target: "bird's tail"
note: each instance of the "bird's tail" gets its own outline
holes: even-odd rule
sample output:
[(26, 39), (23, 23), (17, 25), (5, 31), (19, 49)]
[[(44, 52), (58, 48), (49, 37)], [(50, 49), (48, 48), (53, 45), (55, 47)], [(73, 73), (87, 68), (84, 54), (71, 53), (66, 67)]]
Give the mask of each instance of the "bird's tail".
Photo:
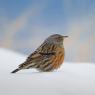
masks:
[(19, 71), (20, 70), (22, 69), (18, 68), (14, 70), (10, 73), (15, 73)]

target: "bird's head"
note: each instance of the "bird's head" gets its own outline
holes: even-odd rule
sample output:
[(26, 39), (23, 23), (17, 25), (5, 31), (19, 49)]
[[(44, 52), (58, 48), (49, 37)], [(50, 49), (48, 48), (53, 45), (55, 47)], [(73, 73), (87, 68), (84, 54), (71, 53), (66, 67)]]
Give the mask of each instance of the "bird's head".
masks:
[(59, 45), (63, 45), (63, 43), (64, 39), (68, 37), (69, 36), (64, 36), (59, 34), (55, 34), (50, 36), (45, 40), (51, 43), (53, 43)]

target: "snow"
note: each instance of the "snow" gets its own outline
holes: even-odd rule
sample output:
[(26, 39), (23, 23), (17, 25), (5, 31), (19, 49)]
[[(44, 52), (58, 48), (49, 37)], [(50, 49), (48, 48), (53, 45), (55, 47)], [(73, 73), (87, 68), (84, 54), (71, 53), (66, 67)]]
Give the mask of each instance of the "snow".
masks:
[(10, 72), (15, 69), (18, 65), (24, 61), (25, 61), (26, 58), (27, 57), (18, 53), (16, 53), (12, 51), (4, 49), (1, 48), (0, 51), (0, 95), (95, 95), (95, 64), (89, 63), (69, 63), (64, 62), (64, 63), (61, 68), (57, 71), (51, 72), (46, 72), (42, 73), (37, 71), (33, 69), (25, 70), (19, 72), (15, 74), (11, 74)]

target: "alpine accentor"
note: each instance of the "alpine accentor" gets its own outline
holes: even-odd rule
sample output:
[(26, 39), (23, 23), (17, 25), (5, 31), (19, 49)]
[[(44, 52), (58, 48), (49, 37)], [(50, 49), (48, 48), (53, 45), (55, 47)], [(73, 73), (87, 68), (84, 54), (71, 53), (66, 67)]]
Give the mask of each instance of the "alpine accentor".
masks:
[(40, 71), (47, 72), (52, 71), (59, 68), (63, 62), (64, 60), (64, 49), (63, 42), (64, 38), (68, 37), (69, 36), (64, 36), (57, 34), (53, 34), (55, 35), (52, 35), (45, 40), (41, 46), (36, 49), (26, 60), (24, 63), (20, 64), (18, 68), (11, 72), (14, 73), (15, 73), (20, 70), (25, 69), (35, 68)]

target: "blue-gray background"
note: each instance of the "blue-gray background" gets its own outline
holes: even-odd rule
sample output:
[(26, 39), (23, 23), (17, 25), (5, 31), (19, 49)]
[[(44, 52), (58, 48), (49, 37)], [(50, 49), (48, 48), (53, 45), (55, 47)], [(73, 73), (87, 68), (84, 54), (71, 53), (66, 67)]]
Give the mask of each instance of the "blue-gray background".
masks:
[(25, 54), (29, 55), (32, 52), (42, 43), (44, 39), (48, 37), (49, 35), (57, 33), (60, 34), (64, 35), (68, 35), (69, 37), (64, 43), (66, 54), (65, 60), (71, 62), (91, 62), (95, 63), (95, 0), (0, 0), (0, 47), (11, 49), (19, 52)]

